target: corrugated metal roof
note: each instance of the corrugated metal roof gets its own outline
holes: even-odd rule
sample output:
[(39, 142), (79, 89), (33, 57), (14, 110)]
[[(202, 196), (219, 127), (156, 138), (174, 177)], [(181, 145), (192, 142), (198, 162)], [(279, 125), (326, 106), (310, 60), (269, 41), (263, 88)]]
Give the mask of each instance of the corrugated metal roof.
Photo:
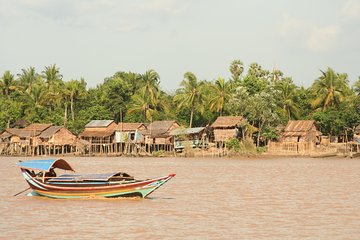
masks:
[(98, 128), (99, 127), (105, 127), (109, 126), (112, 122), (115, 122), (112, 120), (92, 120), (87, 124), (86, 124), (85, 128), (89, 128), (94, 127)]
[(211, 126), (213, 128), (234, 127), (240, 124), (245, 121), (243, 117), (241, 116), (219, 116), (216, 120)]
[(199, 133), (205, 129), (205, 127), (195, 127), (197, 128), (193, 128), (175, 129), (170, 132), (170, 135), (174, 136), (179, 135), (186, 135), (195, 134)]

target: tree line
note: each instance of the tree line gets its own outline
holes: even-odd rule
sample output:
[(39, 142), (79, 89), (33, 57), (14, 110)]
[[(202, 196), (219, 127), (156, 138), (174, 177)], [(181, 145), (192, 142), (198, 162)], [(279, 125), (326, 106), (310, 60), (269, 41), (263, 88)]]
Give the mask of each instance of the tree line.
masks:
[(93, 119), (113, 119), (117, 122), (143, 122), (147, 123), (157, 120), (173, 119), (178, 121), (181, 125), (189, 127), (204, 126), (211, 124), (218, 116), (224, 115), (243, 116), (248, 120), (248, 124), (254, 126), (258, 129), (256, 140), (258, 145), (267, 140), (277, 138), (277, 127), (284, 124), (291, 119), (312, 119), (316, 121), (321, 132), (325, 135), (347, 135), (351, 136), (356, 126), (360, 124), (360, 76), (352, 87), (346, 73), (338, 73), (330, 68), (321, 71), (310, 87), (297, 86), (290, 77), (284, 75), (282, 71), (274, 69), (270, 71), (255, 63), (250, 64), (245, 71), (245, 67), (242, 61), (234, 60), (229, 67), (231, 75), (230, 79), (219, 77), (213, 80), (199, 79), (193, 72), (186, 72), (177, 90), (173, 93), (167, 93), (160, 88), (160, 75), (154, 70), (148, 70), (144, 73), (137, 73), (120, 71), (111, 76), (104, 79), (103, 83), (91, 88), (87, 88), (85, 78), (64, 80), (59, 68), (55, 64), (45, 67), (43, 71), (37, 72), (34, 67), (22, 69), (20, 73), (15, 75), (9, 71), (4, 72), (0, 80), (0, 130), (10, 126), (18, 120), (23, 119), (33, 123), (53, 123), (57, 125), (64, 125), (76, 134), (81, 132), (86, 124)]

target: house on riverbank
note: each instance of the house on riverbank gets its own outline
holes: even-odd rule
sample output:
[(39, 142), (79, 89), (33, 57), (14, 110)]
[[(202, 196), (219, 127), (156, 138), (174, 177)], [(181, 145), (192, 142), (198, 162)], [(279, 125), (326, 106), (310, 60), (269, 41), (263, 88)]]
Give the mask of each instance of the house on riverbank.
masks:
[(169, 135), (174, 136), (174, 147), (176, 151), (180, 152), (186, 147), (197, 148), (201, 148), (203, 149), (207, 147), (209, 142), (208, 135), (209, 137), (209, 129), (205, 127), (198, 127), (194, 128), (178, 128), (171, 131)]
[(35, 123), (21, 129), (15, 128), (9, 128), (0, 133), (0, 154), (9, 155), (51, 155), (71, 153), (76, 151), (75, 146), (78, 138), (63, 126), (53, 126), (53, 124), (41, 124)]
[(213, 131), (213, 139), (212, 139), (217, 145), (221, 145), (227, 141), (233, 138), (242, 139), (240, 138), (245, 138), (245, 137), (247, 130), (246, 125), (247, 127), (247, 121), (241, 116), (219, 116), (211, 126), (211, 128)]
[(284, 130), (280, 135), (279, 141), (269, 141), (268, 146), (268, 152), (275, 154), (302, 155), (308, 155), (315, 151), (318, 144), (320, 144), (320, 140), (321, 132), (318, 131), (314, 120), (290, 120), (286, 126)]
[(159, 150), (168, 151), (173, 151), (174, 147), (174, 136), (170, 135), (170, 132), (180, 127), (180, 126), (176, 121), (172, 120), (167, 120), (165, 121), (155, 121), (148, 125), (147, 128), (146, 132), (144, 132), (145, 138), (145, 147), (146, 151), (150, 153), (154, 151), (161, 151)]
[(117, 124), (117, 126), (115, 130), (115, 144), (116, 152), (118, 152), (126, 154), (131, 153), (136, 153), (136, 155), (145, 144), (145, 137), (143, 134), (146, 132), (147, 128), (145, 124), (141, 123), (126, 123), (122, 122)]
[(115, 132), (117, 128), (117, 124), (112, 120), (92, 120), (87, 124), (86, 124), (83, 132), (79, 134), (79, 138), (89, 142), (89, 150), (88, 154), (106, 154), (115, 152), (114, 145)]

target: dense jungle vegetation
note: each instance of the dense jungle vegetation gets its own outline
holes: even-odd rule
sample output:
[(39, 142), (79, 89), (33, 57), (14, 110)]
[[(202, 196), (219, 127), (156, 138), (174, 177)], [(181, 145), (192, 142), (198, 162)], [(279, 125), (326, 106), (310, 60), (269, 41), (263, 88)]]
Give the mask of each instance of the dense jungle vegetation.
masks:
[(286, 76), (279, 70), (266, 70), (256, 63), (251, 64), (245, 69), (244, 64), (239, 60), (234, 60), (230, 65), (231, 79), (225, 79), (221, 77), (212, 80), (198, 79), (195, 73), (186, 72), (178, 89), (173, 93), (167, 93), (160, 88), (160, 75), (154, 70), (149, 70), (144, 73), (123, 72), (119, 71), (112, 76), (105, 78), (102, 83), (93, 88), (87, 88), (86, 79), (63, 79), (60, 69), (57, 65), (46, 66), (41, 72), (36, 71), (34, 67), (23, 69), (17, 74), (5, 70), (0, 79), (0, 130), (10, 126), (21, 118), (33, 123), (53, 123), (57, 125), (64, 125), (76, 134), (82, 131), (86, 123), (93, 119), (113, 119), (117, 122), (149, 122), (157, 120), (174, 119), (184, 126), (205, 126), (212, 123), (217, 116), (224, 115), (244, 116), (252, 126), (256, 126), (259, 130), (257, 141), (276, 138), (276, 126), (285, 125), (289, 119), (312, 119), (316, 121), (320, 131), (325, 135), (339, 135), (346, 134), (351, 137), (354, 128), (360, 124), (360, 76), (351, 87), (346, 73), (339, 73), (330, 68), (322, 70), (309, 88), (295, 85), (291, 77)]

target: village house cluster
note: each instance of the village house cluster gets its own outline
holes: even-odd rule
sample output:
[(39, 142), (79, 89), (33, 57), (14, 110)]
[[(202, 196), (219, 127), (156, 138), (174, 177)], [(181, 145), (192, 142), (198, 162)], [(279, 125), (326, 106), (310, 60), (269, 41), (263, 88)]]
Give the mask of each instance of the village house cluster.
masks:
[[(38, 123), (28, 124), (23, 121), (18, 122), (13, 128), (7, 128), (0, 133), (0, 155), (26, 155), (30, 156), (39, 155), (64, 155), (68, 154), (85, 155), (150, 155), (156, 152), (180, 153), (187, 149), (199, 149), (206, 150), (210, 148), (226, 148), (226, 142), (232, 138), (243, 139), (250, 139), (259, 129), (249, 124), (242, 116), (219, 116), (213, 124), (204, 127), (186, 128), (181, 127), (176, 121), (169, 120), (165, 121), (155, 121), (149, 124), (139, 123), (116, 123), (112, 120), (92, 120), (85, 127), (84, 131), (77, 136), (72, 133), (64, 126), (55, 126), (51, 124), (42, 124)], [(327, 137), (322, 136), (321, 132), (317, 130), (315, 122), (311, 120), (292, 120), (284, 127), (279, 127), (279, 141), (268, 141), (267, 147), (269, 153), (274, 154), (297, 155), (336, 154), (343, 149), (338, 145), (334, 146)], [(360, 136), (360, 125), (354, 133), (354, 141), (347, 143), (345, 151), (359, 152)]]

